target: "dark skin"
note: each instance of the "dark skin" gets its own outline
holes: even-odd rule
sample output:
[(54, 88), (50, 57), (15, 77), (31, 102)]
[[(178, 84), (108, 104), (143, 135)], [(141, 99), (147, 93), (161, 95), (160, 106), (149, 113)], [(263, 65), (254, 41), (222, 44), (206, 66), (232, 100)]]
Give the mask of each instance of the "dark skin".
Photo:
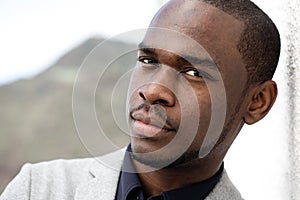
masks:
[[(204, 52), (194, 51), (192, 47), (184, 42), (172, 41), (172, 37), (158, 37), (155, 31), (148, 31), (143, 42), (143, 47), (139, 52), (137, 66), (132, 77), (129, 104), (130, 117), (129, 126), (133, 135), (131, 139), (132, 150), (135, 157), (133, 161), (147, 196), (156, 196), (162, 192), (182, 187), (205, 180), (213, 176), (218, 170), (228, 150), (242, 127), (244, 123), (253, 124), (263, 118), (271, 108), (277, 96), (276, 82), (270, 80), (263, 83), (247, 85), (248, 76), (242, 56), (237, 49), (237, 45), (245, 24), (224, 12), (206, 3), (188, 0), (172, 0), (160, 10), (151, 23), (150, 27), (166, 28), (186, 35), (201, 44), (208, 53), (210, 57)], [(186, 159), (171, 167), (156, 168), (155, 163), (163, 162), (180, 154), (176, 149), (166, 150), (162, 153), (155, 152), (168, 145), (177, 136), (182, 138), (178, 140), (177, 146), (182, 146), (184, 138), (192, 134), (189, 122), (183, 124), (180, 120), (197, 116), (195, 108), (188, 105), (191, 98), (184, 85), (187, 81), (197, 100), (200, 113), (200, 119), (193, 141), (184, 154)], [(213, 147), (209, 154), (202, 158), (190, 156), (198, 152), (202, 145), (210, 123), (219, 123), (219, 120), (211, 121), (212, 103), (217, 111), (226, 106), (226, 111), (224, 124), (219, 141)], [(186, 62), (177, 55), (184, 52), (197, 56), (203, 60), (213, 59), (218, 69), (213, 69), (207, 61), (195, 67), (192, 63)], [(158, 115), (150, 113), (150, 107), (156, 105), (163, 114)], [(167, 42), (176, 53), (164, 50)], [(178, 132), (179, 126), (184, 126), (184, 132)], [(197, 70), (209, 75), (207, 76), (199, 75)], [(139, 109), (134, 109), (143, 104), (146, 105)], [(148, 152), (154, 152), (150, 157)], [(179, 97), (184, 100), (180, 103)], [(152, 46), (158, 48), (146, 48)]]

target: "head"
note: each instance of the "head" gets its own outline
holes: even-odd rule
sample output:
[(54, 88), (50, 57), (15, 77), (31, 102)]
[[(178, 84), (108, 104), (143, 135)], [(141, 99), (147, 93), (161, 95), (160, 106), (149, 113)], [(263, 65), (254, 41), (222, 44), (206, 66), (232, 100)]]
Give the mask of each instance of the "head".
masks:
[[(138, 61), (131, 80), (131, 84), (128, 95), (129, 125), (132, 135), (131, 140), (133, 156), (138, 162), (155, 167), (174, 167), (198, 165), (208, 167), (219, 166), (225, 155), (244, 124), (253, 124), (261, 119), (268, 113), (276, 99), (277, 93), (276, 83), (271, 80), (278, 62), (280, 49), (280, 41), (278, 32), (271, 19), (256, 6), (248, 0), (235, 0), (231, 1), (219, 0), (170, 0), (154, 17), (138, 52)], [(199, 158), (200, 149), (207, 153)]]

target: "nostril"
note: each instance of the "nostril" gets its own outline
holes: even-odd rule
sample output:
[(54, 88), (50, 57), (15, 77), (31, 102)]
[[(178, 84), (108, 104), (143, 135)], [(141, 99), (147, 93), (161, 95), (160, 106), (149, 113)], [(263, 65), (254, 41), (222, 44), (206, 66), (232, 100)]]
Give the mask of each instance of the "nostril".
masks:
[(143, 95), (142, 91), (139, 91), (139, 96), (144, 100), (146, 100), (146, 98), (144, 94)]
[(169, 105), (169, 102), (163, 99), (159, 99), (155, 102), (162, 105), (167, 105), (165, 106)]

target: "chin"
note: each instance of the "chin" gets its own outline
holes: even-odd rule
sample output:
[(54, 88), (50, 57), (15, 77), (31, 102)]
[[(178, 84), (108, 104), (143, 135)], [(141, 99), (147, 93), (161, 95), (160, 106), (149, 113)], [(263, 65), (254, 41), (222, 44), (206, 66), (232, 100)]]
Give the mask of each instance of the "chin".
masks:
[(188, 166), (193, 161), (197, 160), (198, 158), (199, 151), (193, 151), (185, 152), (185, 153), (181, 155), (174, 153), (176, 152), (170, 153), (165, 152), (163, 155), (161, 152), (149, 152), (144, 149), (136, 147), (136, 148), (132, 147), (132, 158), (138, 162), (149, 167), (157, 169), (175, 168), (179, 168)]

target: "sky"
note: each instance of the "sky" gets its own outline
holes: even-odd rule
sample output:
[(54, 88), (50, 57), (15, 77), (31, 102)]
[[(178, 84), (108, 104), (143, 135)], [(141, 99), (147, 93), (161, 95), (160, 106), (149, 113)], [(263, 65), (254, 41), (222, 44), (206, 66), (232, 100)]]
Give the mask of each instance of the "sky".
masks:
[(119, 0), (19, 0), (0, 0), (0, 80), (0, 84), (7, 84), (18, 79), (31, 77), (39, 73), (44, 70), (57, 60), (64, 53), (88, 38), (94, 36), (103, 36), (108, 38), (127, 31), (140, 28), (146, 28), (155, 13), (166, 0), (129, 0), (127, 1)]

